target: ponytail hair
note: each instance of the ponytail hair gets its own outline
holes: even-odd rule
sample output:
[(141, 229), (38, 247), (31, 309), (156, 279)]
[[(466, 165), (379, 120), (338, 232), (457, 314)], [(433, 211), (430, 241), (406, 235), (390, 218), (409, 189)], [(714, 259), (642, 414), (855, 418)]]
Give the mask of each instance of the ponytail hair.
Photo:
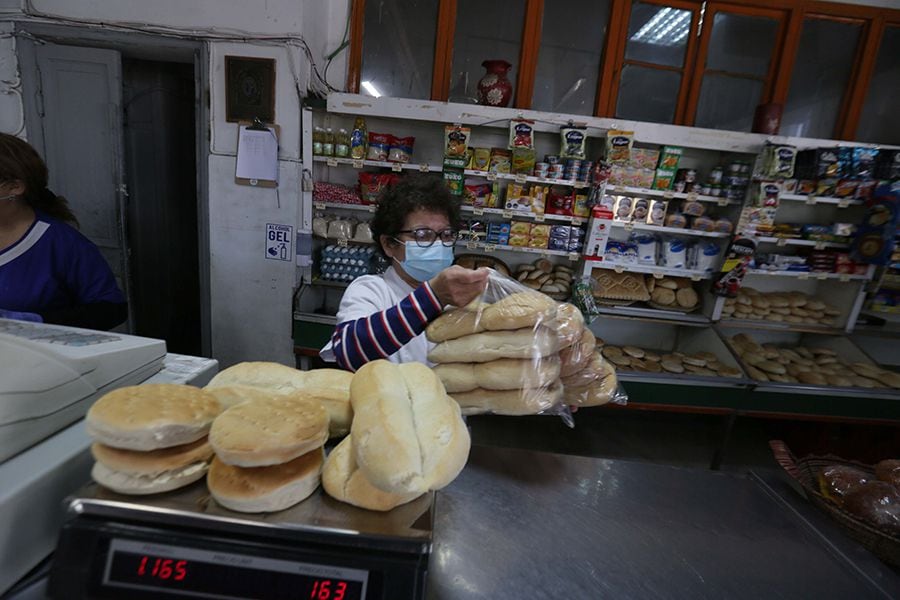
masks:
[(58, 196), (48, 189), (48, 173), (46, 165), (36, 151), (26, 142), (10, 134), (0, 133), (0, 183), (20, 181), (26, 188), (22, 198), (30, 207), (60, 221), (66, 222), (77, 226), (78, 223), (65, 198)]

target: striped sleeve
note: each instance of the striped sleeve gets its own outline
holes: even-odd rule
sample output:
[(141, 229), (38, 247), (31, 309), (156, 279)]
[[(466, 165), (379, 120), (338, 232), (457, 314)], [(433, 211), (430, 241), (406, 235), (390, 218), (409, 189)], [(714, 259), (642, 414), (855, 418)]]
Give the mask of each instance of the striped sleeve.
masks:
[(354, 372), (369, 361), (387, 358), (424, 331), (428, 324), (442, 313), (442, 306), (428, 283), (424, 282), (396, 305), (364, 317), (339, 323), (332, 337), (332, 347), (337, 362), (341, 367)]

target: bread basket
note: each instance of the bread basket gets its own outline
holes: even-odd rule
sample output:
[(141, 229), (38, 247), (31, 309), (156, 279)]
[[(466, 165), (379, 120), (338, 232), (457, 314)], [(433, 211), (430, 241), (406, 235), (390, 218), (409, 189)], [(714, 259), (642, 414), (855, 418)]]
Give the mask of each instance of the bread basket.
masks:
[(807, 497), (813, 504), (826, 513), (852, 538), (861, 544), (886, 563), (896, 568), (900, 568), (900, 538), (885, 533), (847, 512), (831, 502), (819, 492), (818, 474), (825, 466), (838, 465), (851, 466), (874, 476), (873, 466), (829, 455), (823, 456), (810, 455), (798, 460), (782, 440), (771, 440), (769, 444), (777, 461), (788, 474), (801, 485)]

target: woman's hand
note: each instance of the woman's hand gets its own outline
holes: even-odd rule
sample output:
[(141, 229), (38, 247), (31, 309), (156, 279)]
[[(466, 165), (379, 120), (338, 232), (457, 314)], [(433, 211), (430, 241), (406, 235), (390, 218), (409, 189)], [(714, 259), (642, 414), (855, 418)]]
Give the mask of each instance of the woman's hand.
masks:
[(460, 307), (464, 307), (477, 298), (485, 290), (489, 273), (488, 269), (484, 268), (473, 270), (454, 265), (442, 271), (428, 282), (439, 301), (444, 306), (449, 305)]

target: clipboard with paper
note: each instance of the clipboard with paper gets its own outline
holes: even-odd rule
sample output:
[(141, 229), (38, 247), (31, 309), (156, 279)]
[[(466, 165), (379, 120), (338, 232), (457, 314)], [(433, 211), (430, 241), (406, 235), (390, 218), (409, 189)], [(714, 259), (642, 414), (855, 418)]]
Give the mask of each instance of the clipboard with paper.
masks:
[(273, 188), (278, 186), (278, 136), (281, 129), (276, 125), (266, 125), (257, 119), (252, 123), (244, 122), (239, 124), (237, 155), (235, 179), (236, 184), (258, 187), (266, 187)]

